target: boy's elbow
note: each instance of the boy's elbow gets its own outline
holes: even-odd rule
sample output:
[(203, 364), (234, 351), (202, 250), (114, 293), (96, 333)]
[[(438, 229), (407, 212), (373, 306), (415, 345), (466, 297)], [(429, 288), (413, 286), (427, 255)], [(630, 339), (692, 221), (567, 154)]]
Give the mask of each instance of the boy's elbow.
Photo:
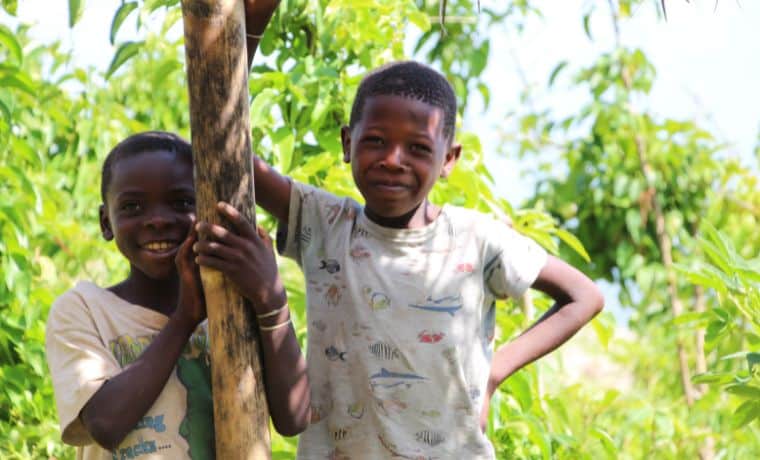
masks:
[(283, 417), (283, 416), (276, 417), (273, 415), (272, 420), (275, 430), (282, 436), (290, 437), (298, 435), (307, 429), (309, 425), (311, 417), (311, 410), (308, 397), (301, 402), (304, 403), (296, 412)]
[(126, 437), (126, 433), (118, 433), (116, 429), (111, 424), (104, 420), (91, 420), (84, 424), (86, 428), (92, 438), (97, 444), (105, 449), (110, 450), (116, 449)]
[(282, 436), (287, 437), (291, 437), (296, 436), (305, 431), (308, 426), (308, 420), (304, 417), (284, 422), (277, 423), (273, 421), (274, 429)]
[(597, 315), (603, 310), (605, 301), (604, 297), (601, 291), (598, 286), (594, 285), (593, 289), (590, 290), (587, 302), (590, 307), (590, 310), (592, 314), (592, 317)]

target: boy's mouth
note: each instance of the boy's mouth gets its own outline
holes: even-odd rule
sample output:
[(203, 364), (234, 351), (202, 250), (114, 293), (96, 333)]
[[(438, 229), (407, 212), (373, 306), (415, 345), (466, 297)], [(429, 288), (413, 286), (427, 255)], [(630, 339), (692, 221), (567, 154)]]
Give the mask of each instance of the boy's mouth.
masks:
[(391, 181), (376, 181), (373, 185), (378, 188), (382, 190), (394, 191), (398, 191), (406, 189), (408, 187), (404, 184), (399, 182)]
[(173, 241), (152, 241), (154, 242), (149, 242), (142, 245), (142, 248), (155, 253), (164, 253), (169, 252), (177, 248), (178, 244)]

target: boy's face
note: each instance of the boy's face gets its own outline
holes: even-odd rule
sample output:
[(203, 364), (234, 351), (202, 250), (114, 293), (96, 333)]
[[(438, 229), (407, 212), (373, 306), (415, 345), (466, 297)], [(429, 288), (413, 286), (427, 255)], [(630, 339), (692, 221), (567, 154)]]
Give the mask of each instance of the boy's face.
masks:
[(344, 127), (341, 134), (345, 161), (351, 163), (354, 181), (365, 199), (367, 212), (383, 218), (396, 218), (420, 211), (420, 204), (425, 201), (429, 192), (439, 177), (445, 177), (451, 172), (460, 154), (461, 146), (452, 144), (443, 133), (444, 113), (442, 109), (424, 102), (401, 96), (384, 95), (369, 97), (365, 102), (361, 118), (352, 129)]
[(119, 250), (130, 262), (132, 270), (138, 270), (153, 279), (165, 279), (176, 273), (174, 259), (180, 245), (186, 237), (195, 217), (195, 198), (192, 163), (169, 151), (149, 151), (120, 159), (111, 165), (112, 169), (111, 181), (106, 192), (106, 203), (100, 207), (100, 219), (102, 234), (106, 240), (114, 239)]

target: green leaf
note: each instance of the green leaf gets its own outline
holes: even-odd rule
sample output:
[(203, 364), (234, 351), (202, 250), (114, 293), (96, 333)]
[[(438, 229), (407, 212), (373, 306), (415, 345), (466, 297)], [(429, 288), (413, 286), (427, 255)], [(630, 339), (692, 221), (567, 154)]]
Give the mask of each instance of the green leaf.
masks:
[(145, 2), (145, 7), (147, 11), (151, 13), (164, 6), (168, 6), (167, 7), (176, 5), (180, 3), (180, 0), (149, 0)]
[(19, 71), (11, 71), (8, 69), (0, 69), (0, 87), (6, 87), (15, 88), (28, 94), (34, 97), (38, 96), (35, 86), (36, 86), (29, 76)]
[(264, 125), (270, 114), (272, 107), (275, 103), (278, 95), (276, 91), (270, 88), (266, 88), (258, 93), (253, 100), (250, 107), (251, 118), (250, 122), (252, 128), (262, 128)]
[(553, 69), (551, 73), (548, 81), (548, 85), (549, 87), (553, 86), (554, 82), (561, 71), (567, 66), (568, 62), (564, 60), (563, 60)]
[(425, 32), (429, 30), (431, 26), (430, 20), (428, 15), (420, 11), (412, 11), (408, 16), (409, 21), (417, 26), (421, 30), (419, 31)]
[(683, 313), (674, 319), (673, 322), (674, 325), (689, 325), (695, 327), (704, 327), (708, 323), (711, 316), (709, 312), (693, 312), (689, 312)]
[(282, 173), (287, 174), (291, 169), (295, 140), (295, 138), (290, 128), (284, 125), (272, 134), (271, 139), (279, 158), (280, 170)]
[(0, 44), (7, 48), (10, 55), (15, 63), (20, 65), (23, 60), (23, 53), (22, 48), (20, 44), (13, 33), (6, 27), (0, 25)]
[(566, 244), (569, 246), (579, 255), (587, 262), (591, 261), (590, 257), (580, 240), (573, 234), (563, 229), (559, 228), (556, 231), (557, 236)]
[(128, 60), (137, 54), (144, 43), (143, 41), (131, 42), (126, 42), (119, 46), (106, 72), (105, 77), (107, 79), (122, 65)]
[(609, 321), (603, 320), (604, 316), (599, 315), (591, 321), (591, 325), (604, 349), (607, 349), (610, 341), (614, 333), (614, 321), (611, 325)]
[(732, 424), (733, 428), (739, 428), (748, 424), (760, 415), (760, 402), (752, 400), (748, 400), (741, 404), (736, 410), (733, 415)]
[(727, 392), (751, 399), (760, 400), (760, 388), (751, 385), (743, 384), (735, 384), (733, 385), (729, 385), (724, 388)]
[(754, 367), (758, 365), (760, 365), (760, 353), (752, 352), (747, 354), (747, 360), (750, 373), (754, 373)]
[(1, 100), (0, 101), (0, 111), (2, 114), (4, 119), (10, 122), (12, 118), (12, 114), (10, 110), (5, 103)]
[(591, 40), (593, 40), (592, 33), (591, 35), (590, 28), (590, 23), (591, 11), (583, 16), (583, 25), (584, 31), (587, 37)]
[(532, 392), (528, 381), (524, 372), (519, 372), (513, 375), (506, 381), (506, 389), (518, 402), (524, 412), (528, 412), (532, 404)]
[(11, 15), (15, 16), (17, 12), (17, 0), (2, 0), (2, 7)]
[(110, 42), (113, 46), (115, 43), (115, 38), (117, 33), (119, 29), (130, 13), (136, 9), (138, 5), (136, 2), (126, 2), (121, 5), (117, 10), (113, 17), (110, 32)]
[(697, 374), (692, 378), (692, 382), (696, 384), (725, 384), (734, 381), (734, 373), (723, 373), (705, 372), (707, 373)]
[(80, 19), (84, 9), (84, 0), (68, 0), (69, 22), (69, 27), (73, 28), (74, 26)]
[(612, 459), (617, 458), (617, 452), (618, 450), (611, 436), (604, 430), (600, 428), (594, 427), (591, 431), (592, 436), (599, 440), (608, 458)]

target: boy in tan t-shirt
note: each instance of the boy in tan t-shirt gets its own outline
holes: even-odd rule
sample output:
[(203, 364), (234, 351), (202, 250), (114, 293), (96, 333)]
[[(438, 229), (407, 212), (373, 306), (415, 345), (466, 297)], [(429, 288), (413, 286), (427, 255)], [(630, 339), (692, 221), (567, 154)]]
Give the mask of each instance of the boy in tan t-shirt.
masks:
[[(174, 134), (147, 131), (127, 138), (111, 151), (103, 164), (100, 217), (102, 236), (109, 241), (113, 240), (130, 265), (128, 278), (106, 289), (83, 281), (57, 299), (50, 310), (46, 335), (46, 347), (64, 442), (78, 446), (78, 458), (92, 459), (133, 458), (205, 459), (214, 457), (214, 435), (205, 304), (192, 248), (196, 241), (192, 155), (190, 145)], [(270, 240), (262, 231), (257, 232), (232, 206), (220, 202), (219, 211), (234, 225), (233, 240), (226, 244), (233, 254), (245, 254), (250, 264), (230, 276), (260, 318), (259, 322), (267, 399), (275, 428), (283, 435), (295, 435), (305, 427), (309, 401), (305, 364), (289, 318), (285, 292), (279, 279)]]

